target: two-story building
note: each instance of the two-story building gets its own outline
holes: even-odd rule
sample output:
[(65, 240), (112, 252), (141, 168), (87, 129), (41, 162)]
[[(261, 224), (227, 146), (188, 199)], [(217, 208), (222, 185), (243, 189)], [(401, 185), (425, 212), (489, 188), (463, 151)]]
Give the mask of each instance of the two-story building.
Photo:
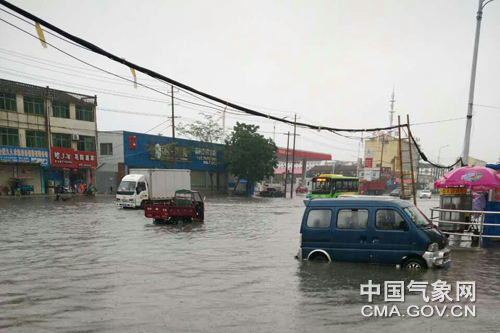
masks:
[(34, 186), (34, 193), (49, 193), (55, 186), (62, 185), (70, 187), (81, 182), (95, 185), (95, 169), (97, 165), (96, 146), (97, 137), (96, 114), (96, 97), (58, 90), (12, 81), (0, 79), (0, 192), (6, 192), (6, 188), (11, 186), (15, 181)]

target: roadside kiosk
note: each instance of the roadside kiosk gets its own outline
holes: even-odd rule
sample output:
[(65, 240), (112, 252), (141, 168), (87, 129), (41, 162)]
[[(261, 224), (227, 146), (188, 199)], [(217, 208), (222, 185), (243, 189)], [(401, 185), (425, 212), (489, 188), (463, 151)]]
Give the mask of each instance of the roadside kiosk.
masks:
[[(454, 187), (452, 188), (440, 188), (440, 204), (439, 208), (453, 210), (472, 210), (472, 195), (466, 187)], [(439, 217), (440, 221), (465, 222), (470, 222), (471, 218), (470, 213), (458, 212), (440, 212)], [(467, 226), (466, 224), (460, 224), (440, 222), (438, 227), (442, 230), (448, 232), (463, 232)]]

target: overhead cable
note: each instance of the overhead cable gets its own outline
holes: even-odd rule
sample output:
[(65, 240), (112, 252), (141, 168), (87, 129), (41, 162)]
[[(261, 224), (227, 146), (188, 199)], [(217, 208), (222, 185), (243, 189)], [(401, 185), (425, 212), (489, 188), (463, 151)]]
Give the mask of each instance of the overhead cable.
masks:
[[(83, 39), (73, 35), (34, 15), (4, 0), (0, 0), (0, 3), (11, 10), (47, 28), (73, 42), (95, 53), (99, 54), (149, 76), (158, 79), (182, 89), (204, 97), (213, 101), (254, 116), (271, 119), (277, 121), (294, 125), (306, 127), (317, 130), (322, 130), (334, 132), (340, 131), (345, 132), (359, 132), (388, 130), (398, 128), (404, 125), (399, 125), (386, 127), (362, 129), (342, 128), (323, 127), (305, 123), (297, 123), (293, 121), (270, 115), (259, 112), (222, 99), (194, 88), (165, 76), (145, 67), (140, 66), (125, 59), (109, 52)], [(1, 20), (13, 26), (20, 30), (24, 30), (4, 20)], [(83, 61), (61, 50), (59, 50), (82, 62)], [(25, 31), (25, 32), (38, 39), (38, 37)], [(133, 82), (133, 81), (120, 76), (120, 78)]]

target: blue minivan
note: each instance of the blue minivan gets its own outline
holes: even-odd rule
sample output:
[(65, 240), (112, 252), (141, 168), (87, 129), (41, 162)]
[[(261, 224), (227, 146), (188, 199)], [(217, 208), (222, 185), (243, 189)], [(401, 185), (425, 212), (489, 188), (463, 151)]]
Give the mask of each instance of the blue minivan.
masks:
[(301, 245), (298, 255), (298, 259), (361, 262), (390, 265), (399, 265), (404, 268), (415, 269), (442, 267), (448, 267), (450, 263), (450, 250), (447, 246), (447, 237), (435, 226), (410, 202), (394, 198), (385, 197), (353, 196), (341, 196), (336, 199), (316, 199), (303, 201), (306, 206), (301, 225)]

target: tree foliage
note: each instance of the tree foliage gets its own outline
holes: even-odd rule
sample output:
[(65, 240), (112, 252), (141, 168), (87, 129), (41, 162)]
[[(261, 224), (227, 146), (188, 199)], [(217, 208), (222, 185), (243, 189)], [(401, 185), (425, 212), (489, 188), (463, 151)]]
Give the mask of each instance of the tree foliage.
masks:
[(205, 163), (208, 165), (208, 172), (210, 176), (211, 187), (213, 187), (213, 175), (218, 172), (220, 166), (224, 163), (224, 159), (221, 156), (225, 147), (220, 144), (224, 143), (224, 131), (221, 125), (219, 124), (220, 118), (213, 115), (209, 115), (203, 114), (204, 118), (204, 121), (196, 120), (195, 122), (186, 125), (180, 124), (176, 127), (178, 132), (187, 137), (200, 142), (201, 146), (200, 148), (195, 149), (198, 158), (203, 158)]
[(238, 180), (242, 179), (246, 179), (249, 184), (253, 184), (264, 179), (264, 177), (269, 177), (274, 175), (274, 169), (277, 165), (277, 147), (273, 140), (267, 138), (257, 133), (259, 126), (241, 123), (237, 122), (230, 136), (226, 141), (226, 151), (224, 155), (228, 171), (236, 176)]

